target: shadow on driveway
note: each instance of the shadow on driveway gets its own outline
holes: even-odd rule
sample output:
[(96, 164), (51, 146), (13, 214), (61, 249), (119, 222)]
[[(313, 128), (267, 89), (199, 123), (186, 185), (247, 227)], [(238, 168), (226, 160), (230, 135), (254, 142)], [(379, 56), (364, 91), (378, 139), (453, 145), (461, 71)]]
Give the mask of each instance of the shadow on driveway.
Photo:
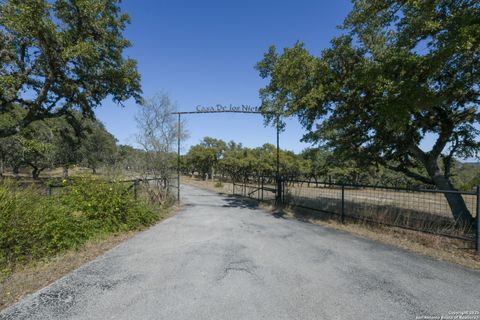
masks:
[(230, 197), (222, 199), (227, 203), (221, 206), (223, 207), (230, 208), (244, 208), (253, 210), (258, 209), (259, 205), (256, 201), (249, 199), (243, 199), (237, 198)]

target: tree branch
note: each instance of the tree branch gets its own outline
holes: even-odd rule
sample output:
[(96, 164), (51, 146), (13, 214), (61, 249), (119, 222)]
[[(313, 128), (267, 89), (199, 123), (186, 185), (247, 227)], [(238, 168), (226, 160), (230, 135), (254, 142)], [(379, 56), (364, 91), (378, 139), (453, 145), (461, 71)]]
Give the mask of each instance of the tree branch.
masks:
[(433, 180), (429, 178), (416, 173), (401, 165), (397, 166), (386, 165), (386, 167), (392, 170), (403, 173), (404, 174), (408, 177), (412, 178), (419, 181), (430, 185), (434, 185), (434, 184)]
[(443, 150), (450, 139), (453, 132), (454, 126), (453, 121), (447, 116), (445, 111), (439, 108), (439, 115), (441, 119), (440, 130), (439, 136), (432, 149), (428, 154), (436, 159), (440, 155)]
[(57, 118), (63, 116), (68, 112), (63, 108), (53, 113), (40, 113), (32, 111), (27, 114), (24, 118), (20, 120), (15, 124), (5, 128), (0, 128), (0, 138), (4, 138), (7, 137), (12, 136), (18, 133), (24, 128), (34, 122), (39, 120), (53, 118)]

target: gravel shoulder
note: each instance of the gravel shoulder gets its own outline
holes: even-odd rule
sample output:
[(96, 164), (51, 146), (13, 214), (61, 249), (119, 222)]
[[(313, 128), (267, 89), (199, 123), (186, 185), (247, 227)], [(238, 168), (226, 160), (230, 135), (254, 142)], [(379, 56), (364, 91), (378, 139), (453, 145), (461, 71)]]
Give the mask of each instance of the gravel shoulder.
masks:
[(183, 207), (177, 214), (124, 242), (110, 251), (0, 313), (0, 319), (412, 319), (423, 316), (439, 316), (458, 311), (480, 311), (480, 272), (466, 269), (449, 263), (440, 262), (369, 240), (316, 225), (276, 217), (238, 198), (223, 196), (191, 186), (182, 186)]

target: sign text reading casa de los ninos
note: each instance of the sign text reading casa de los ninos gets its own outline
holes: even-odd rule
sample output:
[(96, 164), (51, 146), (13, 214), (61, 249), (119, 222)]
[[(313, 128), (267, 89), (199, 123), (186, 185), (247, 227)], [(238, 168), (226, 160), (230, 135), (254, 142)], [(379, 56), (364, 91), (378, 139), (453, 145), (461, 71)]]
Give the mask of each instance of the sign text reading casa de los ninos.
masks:
[(226, 106), (218, 104), (214, 106), (205, 106), (197, 105), (196, 107), (196, 111), (199, 112), (260, 112), (259, 107), (252, 106), (248, 105), (242, 105), (236, 106), (229, 104), (231, 105)]

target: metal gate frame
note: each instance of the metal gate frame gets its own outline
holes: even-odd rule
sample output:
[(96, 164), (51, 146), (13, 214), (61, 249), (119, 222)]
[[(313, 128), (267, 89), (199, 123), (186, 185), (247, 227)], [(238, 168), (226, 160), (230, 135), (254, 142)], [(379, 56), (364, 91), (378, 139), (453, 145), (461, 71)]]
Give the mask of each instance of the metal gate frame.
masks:
[[(214, 108), (203, 108), (197, 105), (197, 111), (173, 112), (170, 114), (174, 115), (178, 115), (177, 151), (177, 200), (180, 204), (180, 148), (181, 140), (180, 142), (181, 130), (181, 115), (200, 114), (225, 113), (261, 114), (269, 114), (269, 112), (260, 112), (258, 107), (243, 106), (238, 110), (233, 109), (231, 106), (227, 107), (218, 105)], [(282, 179), (280, 175), (279, 158), (280, 119), (280, 115), (276, 113), (273, 114), (276, 116), (276, 121), (275, 125), (276, 129), (276, 177), (277, 182), (276, 203), (280, 204), (282, 201)]]

